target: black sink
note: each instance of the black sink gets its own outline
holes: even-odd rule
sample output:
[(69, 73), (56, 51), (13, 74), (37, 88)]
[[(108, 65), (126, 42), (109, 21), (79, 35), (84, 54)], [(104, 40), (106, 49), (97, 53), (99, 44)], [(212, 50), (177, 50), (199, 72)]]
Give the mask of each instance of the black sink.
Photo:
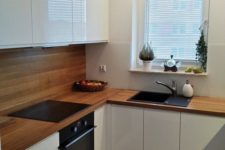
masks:
[(186, 98), (182, 96), (172, 96), (171, 94), (165, 93), (149, 92), (140, 92), (134, 96), (133, 97), (129, 99), (129, 101), (140, 102), (156, 103), (168, 105), (172, 105), (176, 106), (187, 107), (190, 101), (190, 99), (188, 98)]
[(129, 100), (134, 101), (138, 101), (153, 102), (162, 103), (166, 101), (170, 96), (170, 94), (163, 93), (147, 92), (140, 92), (134, 96)]

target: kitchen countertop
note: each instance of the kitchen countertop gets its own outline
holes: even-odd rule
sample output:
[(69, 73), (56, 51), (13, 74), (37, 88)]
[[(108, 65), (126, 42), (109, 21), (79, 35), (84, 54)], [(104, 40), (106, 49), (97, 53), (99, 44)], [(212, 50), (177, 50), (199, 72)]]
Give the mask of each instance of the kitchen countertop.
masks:
[[(12, 120), (11, 123), (7, 123), (7, 124), (0, 128), (1, 139), (2, 149), (5, 150), (23, 150), (29, 147), (45, 138), (54, 133), (67, 126), (93, 111), (97, 108), (106, 103), (106, 101), (110, 96), (114, 95), (120, 91), (121, 90), (115, 89), (107, 89), (101, 92), (92, 93), (84, 92), (73, 92), (69, 94), (61, 96), (56, 97), (54, 100), (64, 101), (67, 102), (82, 103), (91, 105), (91, 106), (75, 114), (70, 116), (64, 120), (58, 123), (40, 121), (20, 118), (13, 118), (13, 122)], [(9, 114), (10, 112), (7, 111)]]
[(185, 112), (211, 115), (225, 117), (225, 99), (214, 98), (204, 97), (194, 97), (187, 108), (181, 107), (148, 103), (126, 101), (131, 97), (137, 93), (138, 91), (107, 88), (104, 91), (92, 93), (88, 92), (73, 92), (69, 94), (57, 97), (56, 100), (61, 101), (79, 103), (90, 104), (91, 106), (86, 109), (79, 112), (73, 115), (58, 123), (47, 122), (20, 118), (0, 117), (0, 128), (2, 148), (4, 150), (22, 150), (27, 148), (63, 128), (72, 123), (91, 112), (95, 110), (106, 103), (116, 104), (123, 105), (141, 107), (147, 108), (168, 110), (181, 112)]

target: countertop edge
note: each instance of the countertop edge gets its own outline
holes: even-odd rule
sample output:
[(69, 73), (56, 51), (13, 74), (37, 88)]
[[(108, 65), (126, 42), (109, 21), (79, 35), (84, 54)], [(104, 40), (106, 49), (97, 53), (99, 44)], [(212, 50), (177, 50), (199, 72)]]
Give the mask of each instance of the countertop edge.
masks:
[(225, 117), (225, 112), (210, 111), (194, 109), (190, 109), (186, 107), (170, 106), (169, 105), (157, 104), (150, 103), (128, 102), (129, 101), (124, 102), (111, 100), (107, 100), (107, 103), (110, 104), (121, 105), (135, 107), (145, 108), (154, 109), (162, 110), (167, 111), (173, 111), (183, 113), (181, 112), (185, 113), (189, 113), (201, 115), (205, 115), (219, 117)]

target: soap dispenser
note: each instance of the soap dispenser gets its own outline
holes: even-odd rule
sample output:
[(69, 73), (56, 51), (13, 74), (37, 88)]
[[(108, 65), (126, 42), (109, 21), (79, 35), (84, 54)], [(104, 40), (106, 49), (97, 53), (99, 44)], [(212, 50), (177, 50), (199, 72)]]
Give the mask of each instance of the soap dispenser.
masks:
[(194, 96), (193, 95), (194, 91), (192, 86), (189, 81), (190, 80), (186, 80), (186, 82), (183, 87), (183, 96), (186, 97), (190, 98)]

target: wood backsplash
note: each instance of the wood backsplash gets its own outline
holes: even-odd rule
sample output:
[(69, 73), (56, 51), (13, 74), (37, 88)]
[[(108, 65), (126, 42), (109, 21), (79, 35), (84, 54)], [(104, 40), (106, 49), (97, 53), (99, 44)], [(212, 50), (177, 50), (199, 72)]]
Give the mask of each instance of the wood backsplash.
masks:
[(0, 113), (2, 114), (6, 110), (22, 104), (28, 105), (34, 102), (38, 102), (45, 99), (54, 98), (58, 94), (62, 94), (71, 91), (72, 84), (76, 81), (85, 78), (85, 45), (78, 45), (74, 46), (51, 48), (40, 48), (20, 49), (0, 50)]

